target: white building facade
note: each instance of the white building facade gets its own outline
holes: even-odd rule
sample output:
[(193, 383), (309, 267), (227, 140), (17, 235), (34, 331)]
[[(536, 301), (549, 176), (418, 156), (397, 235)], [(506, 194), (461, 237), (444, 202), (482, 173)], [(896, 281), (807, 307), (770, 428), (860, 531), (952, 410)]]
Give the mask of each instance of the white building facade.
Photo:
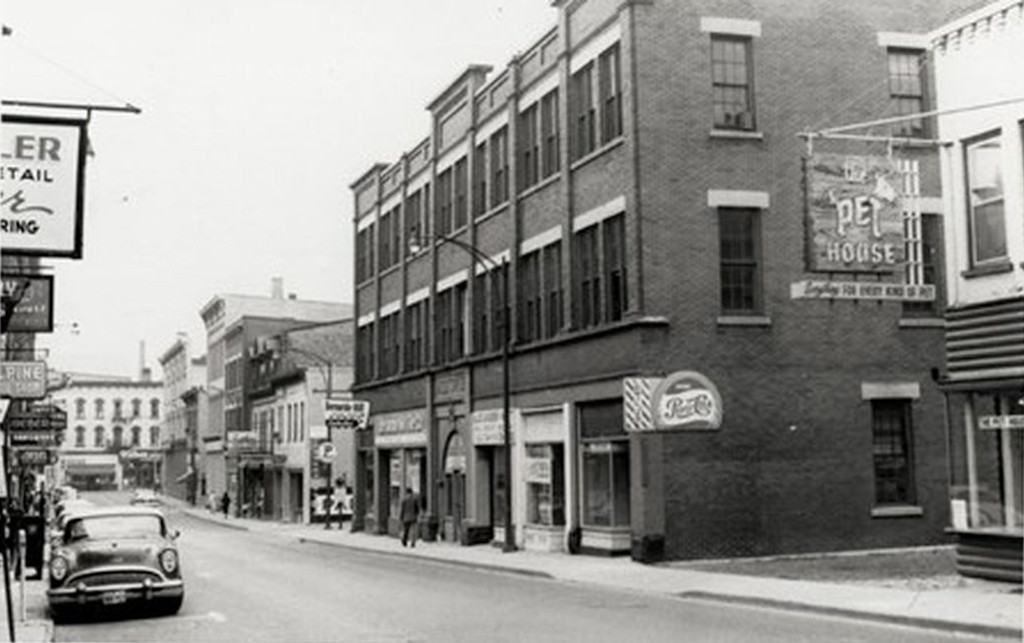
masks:
[(1024, 1), (998, 0), (952, 21), (930, 34), (935, 72), (939, 136), (944, 143), (941, 156), (945, 213), (945, 247), (948, 307), (946, 314), (946, 364), (941, 379), (947, 398), (951, 480), (951, 525), (958, 538), (958, 568), (963, 575), (1021, 581), (1021, 550), (1024, 539), (1024, 332), (1024, 79), (1018, 66), (1024, 57)]

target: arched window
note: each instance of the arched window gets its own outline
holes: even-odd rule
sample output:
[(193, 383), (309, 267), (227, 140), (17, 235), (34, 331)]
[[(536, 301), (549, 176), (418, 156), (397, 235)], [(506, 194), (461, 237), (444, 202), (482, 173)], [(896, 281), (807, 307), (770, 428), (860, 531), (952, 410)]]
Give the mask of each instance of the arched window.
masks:
[(94, 430), (94, 447), (103, 447), (105, 442), (104, 429), (102, 426), (97, 426)]
[(159, 426), (152, 426), (150, 429), (150, 445), (154, 447), (158, 445), (159, 441)]
[(141, 407), (142, 401), (138, 398), (134, 398), (131, 403), (132, 405), (132, 417), (136, 418), (141, 416)]
[(83, 398), (78, 398), (75, 403), (76, 413), (76, 419), (84, 419), (85, 415), (86, 404), (86, 400)]
[(95, 409), (95, 417), (98, 419), (102, 419), (104, 416), (104, 399), (97, 399), (94, 401)]
[(123, 399), (118, 398), (113, 401), (113, 413), (115, 418), (123, 417)]
[(122, 446), (123, 438), (123, 427), (115, 426), (113, 430), (113, 445), (115, 448), (119, 448)]
[(159, 412), (160, 404), (159, 399), (155, 398), (150, 400), (150, 411), (151, 419), (159, 419)]
[(85, 436), (86, 430), (84, 426), (77, 426), (75, 429), (75, 447), (81, 448), (85, 447)]
[(135, 447), (141, 446), (141, 428), (137, 426), (133, 426), (131, 429), (131, 445)]

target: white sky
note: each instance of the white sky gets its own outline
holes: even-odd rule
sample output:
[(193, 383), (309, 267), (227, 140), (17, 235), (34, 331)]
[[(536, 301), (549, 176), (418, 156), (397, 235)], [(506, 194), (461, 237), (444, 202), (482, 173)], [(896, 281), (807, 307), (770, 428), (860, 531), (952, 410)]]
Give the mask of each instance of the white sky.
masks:
[[(307, 300), (352, 301), (352, 198), (348, 186), (375, 162), (392, 162), (429, 134), (426, 105), (470, 63), (491, 64), (497, 72), (556, 23), (557, 13), (546, 0), (4, 0), (0, 17), (15, 33), (3, 39), (3, 52), (17, 50), (2, 66), (3, 98), (40, 98), (139, 106), (142, 114), (94, 112), (89, 132), (96, 155), (87, 162), (83, 260), (43, 259), (55, 273), (55, 334), (39, 336), (39, 346), (50, 348), (49, 366), (62, 370), (134, 376), (138, 371), (140, 341), (145, 341), (147, 365), (161, 378), (158, 358), (174, 342), (177, 331), (189, 332), (198, 355), (206, 341), (198, 310), (220, 292), (268, 296), (272, 276), (283, 277), (285, 291)], [(45, 59), (58, 63), (61, 72), (53, 75), (27, 71)]]

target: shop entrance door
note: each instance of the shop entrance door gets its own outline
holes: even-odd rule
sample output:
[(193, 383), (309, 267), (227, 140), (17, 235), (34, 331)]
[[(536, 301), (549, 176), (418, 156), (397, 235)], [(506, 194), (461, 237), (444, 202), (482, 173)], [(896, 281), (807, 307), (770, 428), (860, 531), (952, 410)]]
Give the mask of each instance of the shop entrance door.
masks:
[(444, 468), (445, 478), (444, 538), (453, 542), (462, 542), (464, 538), (464, 524), (466, 500), (466, 486), (465, 477), (466, 464), (465, 445), (461, 436), (457, 431), (450, 436), (445, 451)]

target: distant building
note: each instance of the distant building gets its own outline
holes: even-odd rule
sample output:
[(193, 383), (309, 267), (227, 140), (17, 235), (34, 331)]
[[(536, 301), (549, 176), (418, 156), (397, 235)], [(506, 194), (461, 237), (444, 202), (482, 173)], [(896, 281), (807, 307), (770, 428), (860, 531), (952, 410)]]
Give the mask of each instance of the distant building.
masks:
[(342, 303), (302, 300), (292, 295), (285, 296), (282, 280), (273, 278), (270, 296), (223, 294), (215, 297), (199, 311), (206, 329), (208, 422), (199, 428), (199, 475), (204, 479), (207, 493), (219, 496), (227, 490), (232, 500), (232, 512), (240, 512), (245, 509), (246, 489), (256, 489), (256, 483), (272, 465), (273, 459), (265, 444), (261, 444), (256, 428), (252, 423), (252, 407), (248, 392), (252, 376), (248, 367), (248, 350), (257, 339), (303, 323), (350, 319), (352, 315), (352, 305)]
[(1021, 581), (1024, 538), (1024, 83), (1019, 67), (1024, 55), (1024, 1), (1001, 0), (986, 4), (939, 27), (930, 34), (936, 82), (936, 109), (948, 112), (938, 116), (939, 135), (947, 144), (941, 154), (946, 223), (945, 253), (948, 278), (945, 345), (946, 359), (941, 380), (947, 399), (950, 437), (951, 525), (958, 541), (958, 566), (962, 574)]
[(66, 385), (52, 392), (52, 399), (67, 411), (68, 424), (64, 441), (59, 450), (59, 466), (66, 482), (82, 490), (131, 488), (135, 487), (158, 488), (163, 484), (161, 437), (163, 406), (162, 383), (146, 379), (134, 380), (127, 378), (100, 376), (78, 376), (68, 375)]
[(179, 499), (195, 502), (197, 476), (194, 461), (197, 446), (196, 435), (189, 431), (189, 409), (185, 398), (187, 393), (206, 384), (206, 368), (205, 357), (192, 357), (190, 350), (190, 344), (187, 334), (181, 333), (178, 338), (159, 359), (163, 371), (165, 416), (163, 446), (164, 493)]
[[(510, 511), (515, 545), (529, 549), (632, 555), (639, 560), (740, 556), (944, 543), (949, 517), (942, 393), (928, 373), (941, 364), (943, 299), (903, 300), (942, 287), (942, 205), (933, 120), (919, 117), (874, 130), (879, 140), (800, 140), (803, 130), (926, 112), (934, 103), (926, 33), (954, 9), (974, 0), (910, 4), (887, 1), (559, 0), (556, 25), (500, 69), (471, 64), (429, 102), (429, 132), (391, 163), (374, 164), (352, 184), (355, 214), (356, 396), (371, 402), (371, 429), (359, 433), (357, 521), (373, 533), (398, 534), (398, 509), (407, 487), (425, 497), (424, 534), (466, 544), (504, 540)], [(854, 210), (842, 193), (821, 188), (828, 181), (862, 182), (887, 204), (884, 232), (868, 197)], [(513, 442), (506, 444), (502, 409), (509, 399)], [(866, 181), (891, 168), (889, 150), (901, 168), (884, 181)], [(511, 340), (506, 398), (503, 351), (506, 336)]]

